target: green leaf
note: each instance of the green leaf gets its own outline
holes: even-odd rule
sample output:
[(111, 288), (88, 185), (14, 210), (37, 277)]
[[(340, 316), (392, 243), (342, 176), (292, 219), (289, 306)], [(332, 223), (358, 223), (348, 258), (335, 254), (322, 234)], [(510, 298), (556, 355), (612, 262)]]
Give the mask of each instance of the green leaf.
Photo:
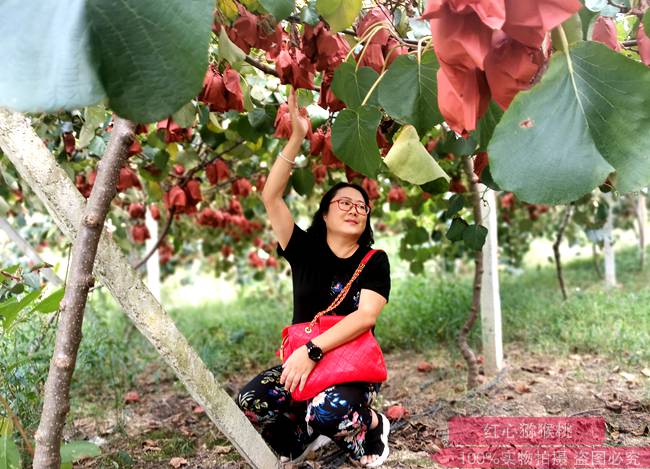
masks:
[(362, 4), (362, 0), (317, 0), (316, 7), (318, 12), (328, 23), (332, 31), (337, 32), (351, 26), (359, 14)]
[(292, 184), (297, 193), (303, 196), (310, 195), (313, 190), (315, 182), (315, 178), (313, 174), (309, 168), (299, 168), (293, 172), (291, 179), (292, 180)]
[(232, 65), (235, 66), (239, 64), (245, 60), (246, 54), (235, 44), (231, 41), (226, 32), (226, 28), (221, 28), (219, 35), (219, 55), (227, 61)]
[(69, 464), (83, 458), (95, 457), (101, 455), (101, 449), (95, 444), (88, 441), (73, 441), (62, 445), (60, 451), (62, 464)]
[(107, 145), (102, 136), (95, 135), (88, 146), (88, 150), (90, 154), (95, 155), (100, 157), (104, 154)]
[(195, 119), (196, 109), (193, 103), (190, 101), (183, 106), (177, 111), (172, 115), (172, 119), (179, 125), (184, 128), (192, 127)]
[(95, 137), (95, 133), (98, 127), (104, 122), (105, 116), (105, 108), (101, 105), (85, 108), (84, 117), (85, 120), (79, 136), (78, 143), (79, 148), (84, 148), (90, 144), (91, 140)]
[(0, 469), (20, 469), (21, 465), (20, 458), (20, 454), (18, 449), (12, 438), (9, 436), (2, 436), (0, 439)]
[(397, 57), (390, 66), (379, 86), (378, 98), (381, 105), (388, 114), (395, 120), (413, 125), (421, 135), (444, 120), (438, 109), (436, 76), (439, 65), (433, 50), (429, 50), (422, 55), (420, 63), (414, 54), (404, 54)]
[(644, 30), (650, 32), (650, 9), (648, 10), (646, 10), (642, 20), (644, 26)]
[(199, 93), (208, 64), (208, 47), (211, 34), (212, 12), (214, 5), (213, 0), (167, 0), (162, 4), (155, 0), (123, 0), (119, 2), (106, 2), (102, 0), (88, 0), (88, 18), (91, 28), (93, 50), (98, 64), (99, 75), (110, 101), (110, 106), (118, 115), (137, 122), (151, 122), (166, 118)]
[(42, 290), (43, 289), (39, 289), (26, 294), (24, 297), (17, 301), (7, 301), (0, 304), (0, 314), (3, 318), (3, 326), (4, 330), (8, 330), (16, 319), (22, 310), (29, 306), (34, 301), (38, 298)]
[(34, 309), (35, 312), (44, 313), (51, 313), (57, 311), (59, 308), (60, 303), (64, 295), (65, 290), (64, 288), (60, 288), (48, 296), (37, 304)]
[(455, 194), (448, 200), (448, 207), (446, 211), (446, 217), (452, 217), (462, 209), (464, 205), (464, 196), (461, 194)]
[(415, 184), (424, 184), (442, 178), (449, 180), (449, 176), (443, 171), (433, 157), (422, 144), (414, 127), (410, 125), (405, 125), (400, 131), (394, 143), (383, 160), (390, 170), (400, 178), (408, 182)]
[[(583, 40), (583, 34), (582, 23), (580, 15), (576, 13), (568, 19), (563, 22), (561, 26), (565, 33), (569, 47), (570, 47), (574, 44)], [(565, 52), (559, 28), (554, 28), (551, 35), (553, 47), (557, 50)]]
[(299, 12), (299, 17), (302, 22), (310, 25), (315, 26), (320, 20), (318, 12), (316, 8), (316, 0), (310, 0), (305, 7)]
[(13, 430), (13, 421), (8, 417), (0, 417), (0, 437), (3, 436), (9, 436), (12, 434)]
[(45, 112), (57, 112), (63, 109), (73, 109), (95, 104), (106, 96), (93, 63), (87, 21), (87, 0), (28, 2), (17, 0), (4, 0), (0, 7), (0, 35), (3, 39), (3, 67), (0, 76), (0, 106), (11, 108), (18, 111)]
[[(335, 71), (331, 87), (334, 94), (346, 104), (348, 108), (353, 109), (359, 108), (375, 82), (379, 78), (379, 74), (373, 69), (369, 67), (361, 67), (357, 70), (354, 62), (344, 62)], [(366, 104), (373, 105), (378, 105), (376, 88), (369, 98)]]
[(259, 0), (259, 3), (263, 6), (265, 10), (272, 14), (277, 21), (282, 20), (288, 17), (293, 11), (295, 7), (295, 0)]
[(419, 226), (416, 226), (408, 231), (405, 237), (405, 242), (410, 245), (422, 244), (429, 241), (429, 235), (428, 231), (424, 228)]
[(379, 150), (376, 140), (376, 133), (381, 117), (380, 111), (375, 106), (365, 106), (356, 110), (344, 109), (338, 115), (332, 127), (332, 144), (335, 155), (354, 170), (359, 172), (369, 177), (376, 177), (378, 171), (382, 161), (379, 155)]
[(599, 43), (581, 42), (572, 49), (568, 55), (561, 52), (555, 53), (541, 82), (530, 90), (519, 93), (497, 126), (489, 147), (491, 173), (496, 183), (504, 190), (514, 192), (519, 199), (531, 203), (566, 203), (577, 199), (602, 183), (611, 172), (616, 171), (615, 188), (621, 192), (635, 191), (650, 184), (650, 87), (650, 69), (611, 50)]
[(459, 241), (463, 239), (463, 234), (468, 225), (466, 221), (459, 217), (455, 217), (452, 222), (446, 234), (446, 236), (450, 241), (454, 242)]
[(484, 244), (487, 234), (488, 230), (483, 225), (473, 224), (466, 227), (463, 231), (462, 237), (465, 245), (469, 248), (475, 250), (481, 250)]
[(484, 115), (480, 120), (478, 124), (477, 129), (473, 136), (478, 139), (479, 147), (479, 151), (487, 151), (488, 144), (492, 137), (495, 129), (504, 112), (494, 101), (491, 101), (489, 105), (488, 109)]

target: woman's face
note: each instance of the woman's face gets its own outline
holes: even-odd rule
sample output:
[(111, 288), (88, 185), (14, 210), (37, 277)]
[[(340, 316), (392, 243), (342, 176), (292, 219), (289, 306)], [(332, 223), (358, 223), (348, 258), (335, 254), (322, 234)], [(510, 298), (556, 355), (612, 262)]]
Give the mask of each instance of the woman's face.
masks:
[(366, 204), (362, 195), (358, 190), (350, 187), (344, 187), (337, 191), (331, 202), (327, 213), (323, 216), (328, 231), (352, 236), (353, 234), (358, 239), (365, 229), (367, 221), (367, 215), (364, 210)]

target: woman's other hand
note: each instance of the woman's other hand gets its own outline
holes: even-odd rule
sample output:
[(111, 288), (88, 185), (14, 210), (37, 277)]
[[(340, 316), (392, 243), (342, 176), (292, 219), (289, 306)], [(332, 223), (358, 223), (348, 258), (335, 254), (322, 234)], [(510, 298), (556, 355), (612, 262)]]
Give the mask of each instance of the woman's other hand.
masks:
[(283, 365), (283, 370), (280, 378), (280, 382), (289, 392), (293, 392), (298, 386), (301, 391), (302, 390), (310, 373), (316, 367), (316, 363), (308, 357), (308, 351), (306, 346), (302, 346), (294, 351), (292, 354)]
[(301, 143), (307, 134), (310, 123), (307, 117), (300, 114), (295, 90), (292, 86), (288, 101), (288, 103), (292, 127), (292, 132), (291, 139), (298, 139)]

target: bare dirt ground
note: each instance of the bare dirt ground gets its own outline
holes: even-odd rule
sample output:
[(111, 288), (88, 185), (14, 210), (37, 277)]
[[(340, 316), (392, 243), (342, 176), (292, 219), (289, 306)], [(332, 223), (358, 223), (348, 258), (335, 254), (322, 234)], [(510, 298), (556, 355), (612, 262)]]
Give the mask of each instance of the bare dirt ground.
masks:
[[(405, 468), (441, 467), (430, 456), (445, 445), (447, 440), (447, 420), (455, 416), (602, 416), (606, 422), (607, 445), (626, 446), (650, 446), (650, 364), (625, 368), (598, 355), (572, 355), (561, 357), (531, 353), (520, 346), (509, 345), (505, 370), (496, 377), (483, 378), (479, 392), (467, 392), (465, 386), (465, 365), (443, 350), (426, 356), (409, 353), (394, 353), (386, 356), (390, 379), (384, 384), (377, 406), (384, 411), (394, 405), (402, 405), (408, 412), (403, 418), (393, 421), (390, 439), (391, 454), (384, 468)], [(98, 459), (82, 461), (74, 467), (201, 468), (242, 468), (247, 466), (197, 405), (176, 382), (168, 371), (162, 372), (162, 378), (152, 379), (156, 373), (145, 373), (134, 389), (137, 393), (125, 397), (132, 402), (104, 412), (76, 418), (68, 428), (68, 437), (93, 440), (102, 446), (103, 455)], [(298, 468), (328, 469), (355, 467), (331, 444)], [(229, 381), (225, 387), (232, 395), (259, 370), (248, 370), (245, 374)]]

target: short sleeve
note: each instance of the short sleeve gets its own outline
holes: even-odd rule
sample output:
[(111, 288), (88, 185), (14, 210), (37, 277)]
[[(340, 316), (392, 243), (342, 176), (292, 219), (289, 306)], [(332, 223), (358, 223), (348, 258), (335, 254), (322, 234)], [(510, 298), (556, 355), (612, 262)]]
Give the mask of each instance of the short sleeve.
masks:
[(284, 251), (278, 243), (277, 252), (279, 256), (284, 257), (292, 266), (298, 259), (305, 259), (304, 255), (308, 248), (308, 235), (304, 230), (294, 223), (292, 234)]
[(372, 290), (380, 294), (388, 301), (391, 287), (390, 274), (390, 267), (387, 254), (383, 251), (377, 251), (372, 257), (359, 277), (359, 285), (361, 289), (367, 289)]

